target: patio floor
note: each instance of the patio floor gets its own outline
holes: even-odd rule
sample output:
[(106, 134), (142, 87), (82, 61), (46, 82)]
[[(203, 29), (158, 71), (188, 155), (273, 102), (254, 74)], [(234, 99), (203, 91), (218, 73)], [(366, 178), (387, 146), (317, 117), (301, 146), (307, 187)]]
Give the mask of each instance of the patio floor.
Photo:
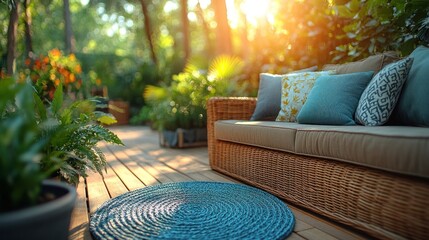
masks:
[[(104, 202), (123, 193), (147, 186), (171, 182), (194, 181), (205, 181), (238, 182), (233, 179), (211, 170), (209, 165), (207, 148), (171, 149), (159, 147), (158, 134), (147, 127), (138, 127), (125, 126), (111, 128), (124, 142), (125, 146), (100, 145), (105, 155), (108, 163), (107, 172), (103, 177), (95, 173), (90, 173), (86, 180), (82, 179), (77, 188), (78, 197), (72, 217), (70, 228), (70, 239), (91, 239), (88, 229), (89, 216)], [(305, 211), (289, 205), (295, 215), (297, 221), (292, 235), (287, 239), (364, 239), (365, 237)]]

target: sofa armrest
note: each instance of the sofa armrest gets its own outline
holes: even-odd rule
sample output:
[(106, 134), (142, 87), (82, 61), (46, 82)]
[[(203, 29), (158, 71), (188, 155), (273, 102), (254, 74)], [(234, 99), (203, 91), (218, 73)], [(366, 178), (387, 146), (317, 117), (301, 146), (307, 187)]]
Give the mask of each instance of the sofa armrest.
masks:
[(256, 106), (256, 98), (222, 97), (215, 97), (209, 99), (207, 103), (207, 120), (208, 142), (208, 149), (210, 161), (214, 160), (214, 155), (216, 151), (214, 144), (216, 143), (214, 133), (214, 123), (218, 120), (227, 120), (231, 119), (240, 120), (249, 120), (253, 113)]

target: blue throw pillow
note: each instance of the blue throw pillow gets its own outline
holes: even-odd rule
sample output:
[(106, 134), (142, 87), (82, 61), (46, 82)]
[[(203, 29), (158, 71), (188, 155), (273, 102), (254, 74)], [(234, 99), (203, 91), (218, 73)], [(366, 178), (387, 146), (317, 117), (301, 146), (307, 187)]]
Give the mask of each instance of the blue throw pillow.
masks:
[(308, 96), (307, 100), (299, 113), (297, 119), (299, 123), (310, 124), (339, 125), (355, 125), (354, 116), (361, 94), (365, 89), (373, 74), (373, 70), (369, 72), (362, 72), (347, 74), (322, 76), (317, 79), (315, 84)]
[[(258, 92), (257, 103), (254, 112), (250, 120), (259, 121), (271, 121), (275, 120), (280, 110), (281, 102), (281, 97), (282, 83), (281, 85), (282, 78), (286, 75), (278, 75), (266, 73), (260, 73), (260, 79)], [(317, 66), (299, 70), (293, 72), (309, 72), (317, 70)]]
[(394, 124), (409, 125), (429, 127), (429, 48), (422, 46), (420, 46), (413, 51), (410, 55), (414, 60), (408, 75), (407, 81), (404, 84), (400, 98), (391, 117)]
[(362, 95), (357, 108), (355, 117), (357, 122), (363, 125), (370, 126), (379, 126), (385, 124), (388, 120), (393, 111), (398, 100), (404, 83), (407, 79), (408, 73), (413, 62), (413, 58), (410, 57), (391, 64), (387, 66), (377, 73), (368, 85)]

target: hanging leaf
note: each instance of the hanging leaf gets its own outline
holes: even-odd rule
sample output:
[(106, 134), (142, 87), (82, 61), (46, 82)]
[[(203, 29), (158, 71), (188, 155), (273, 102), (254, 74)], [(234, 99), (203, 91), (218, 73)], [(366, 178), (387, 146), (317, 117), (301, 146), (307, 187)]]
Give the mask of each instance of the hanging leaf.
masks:
[(55, 91), (54, 96), (51, 107), (52, 107), (52, 110), (55, 115), (58, 115), (62, 105), (63, 105), (63, 87), (61, 82), (57, 87)]

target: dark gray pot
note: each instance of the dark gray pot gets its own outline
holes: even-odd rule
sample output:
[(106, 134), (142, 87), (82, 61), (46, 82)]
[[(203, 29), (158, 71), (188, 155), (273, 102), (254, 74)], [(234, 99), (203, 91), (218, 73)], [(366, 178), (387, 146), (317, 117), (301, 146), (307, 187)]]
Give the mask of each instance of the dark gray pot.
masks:
[(40, 240), (64, 240), (68, 239), (70, 219), (76, 197), (76, 192), (74, 188), (64, 183), (48, 180), (43, 182), (42, 188), (42, 192), (46, 192), (54, 194), (57, 198), (54, 200), (41, 204), (27, 208), (11, 212), (0, 214), (0, 239), (5, 240), (21, 240), (25, 239)]

